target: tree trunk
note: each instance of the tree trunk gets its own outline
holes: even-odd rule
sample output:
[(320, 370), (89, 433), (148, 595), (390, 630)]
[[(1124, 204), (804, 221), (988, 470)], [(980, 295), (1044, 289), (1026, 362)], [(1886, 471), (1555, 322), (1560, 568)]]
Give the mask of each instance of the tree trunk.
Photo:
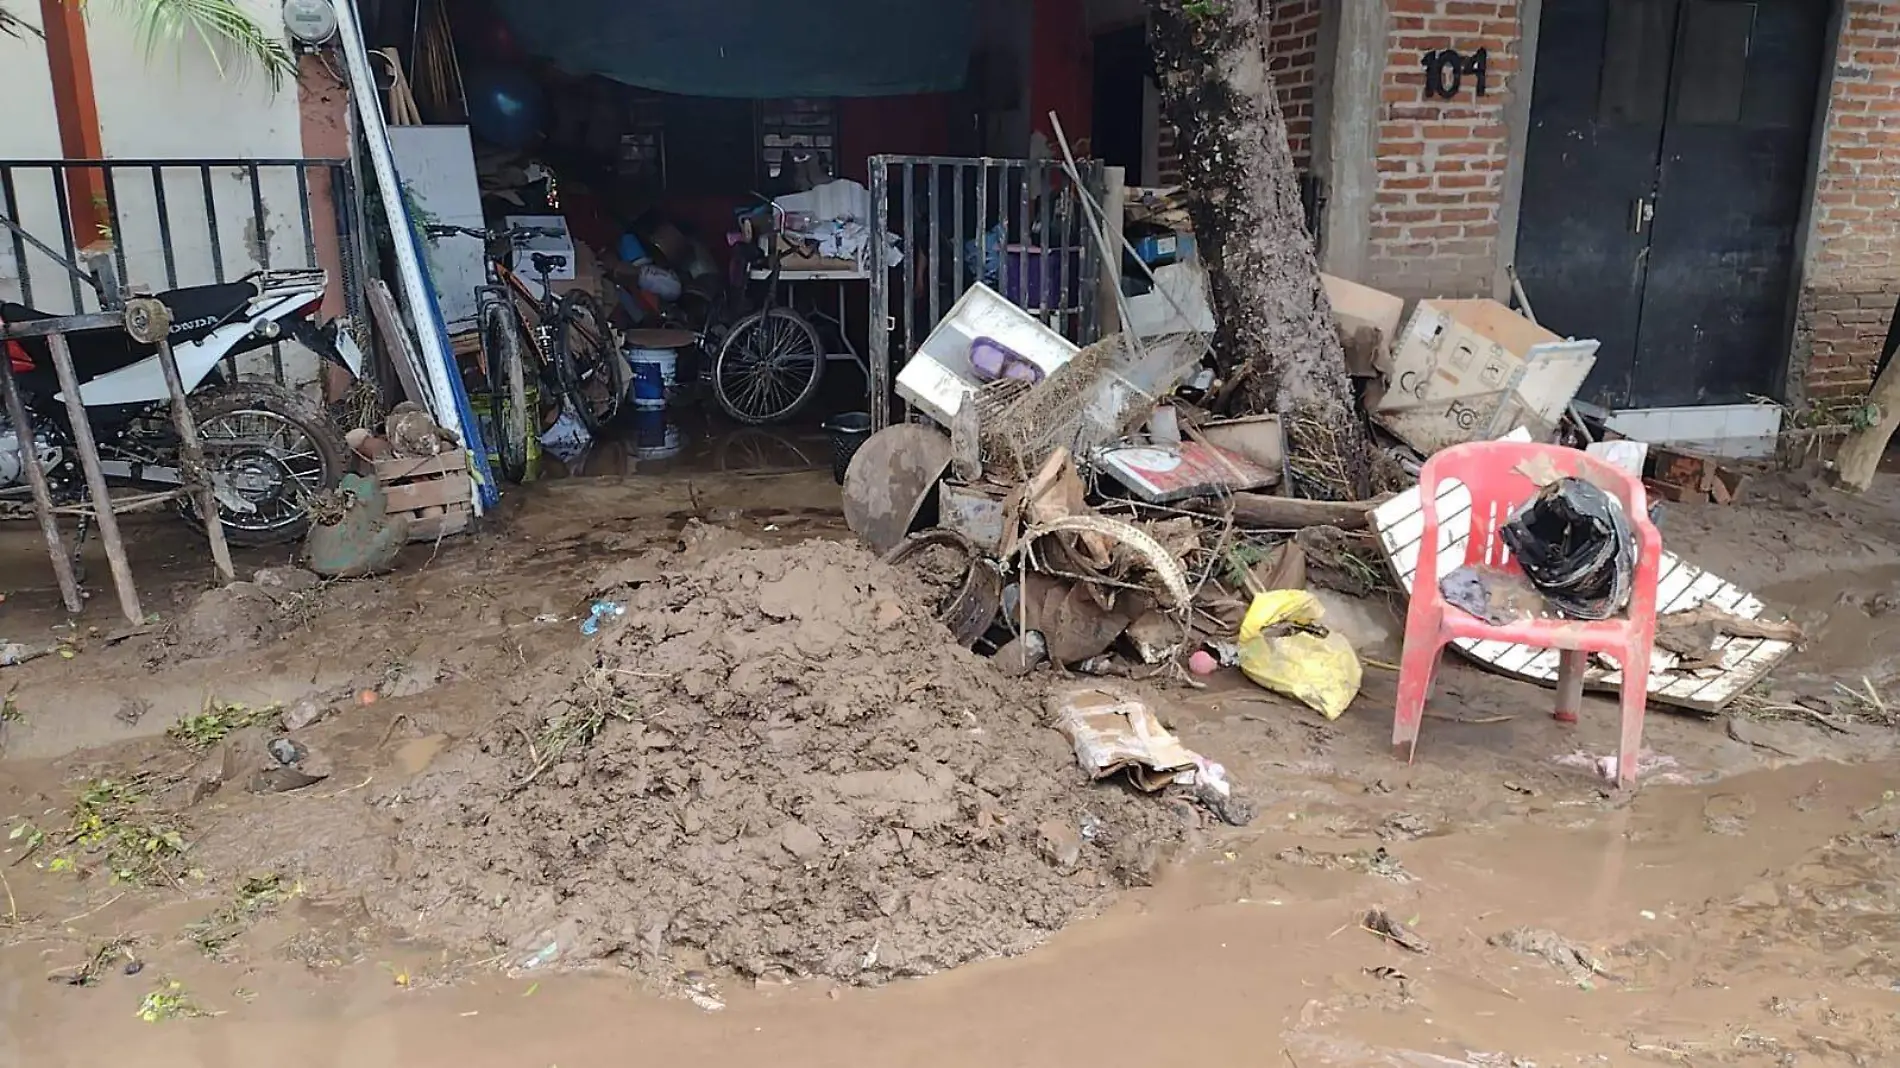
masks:
[(1849, 434), (1835, 455), (1832, 479), (1837, 486), (1857, 493), (1864, 492), (1870, 487), (1892, 436), (1900, 426), (1900, 358), (1889, 362), (1873, 385), (1868, 399), (1879, 411), (1878, 421)]
[(1319, 275), (1312, 239), (1307, 230), (1285, 124), (1268, 68), (1264, 34), (1267, 17), (1265, 0), (1152, 0), (1152, 37), (1165, 116), (1176, 128), (1198, 251), (1207, 269), (1220, 370), (1237, 385), (1242, 409), (1279, 412), (1286, 421), (1293, 478), (1303, 494), (1330, 499), (1361, 499), (1367, 492), (1371, 466), (1369, 437), (1355, 406), (1343, 348)]

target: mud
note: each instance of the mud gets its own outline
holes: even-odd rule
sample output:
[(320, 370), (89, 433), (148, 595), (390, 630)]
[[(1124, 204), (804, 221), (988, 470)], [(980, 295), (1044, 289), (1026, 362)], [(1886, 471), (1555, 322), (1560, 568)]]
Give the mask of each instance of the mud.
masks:
[(853, 545), (814, 541), (790, 548), (738, 549), (639, 585), (601, 636), (527, 678), (504, 721), (474, 744), (461, 744), (415, 781), (377, 801), (397, 822), (396, 842), (412, 875), (374, 906), (418, 935), (563, 965), (610, 959), (659, 981), (708, 966), (751, 976), (826, 977), (862, 984), (941, 971), (973, 960), (1020, 953), (1105, 903), (1122, 885), (1146, 883), (1195, 817), (1191, 810), (1086, 782), (1061, 736), (1042, 724), (1036, 705), (933, 621), (922, 586)]
[[(0, 1064), (187, 1066), (262, 1062), (283, 1068), (576, 1065), (640, 1058), (700, 1064), (830, 1065), (846, 1048), (917, 1066), (1099, 1064), (1105, 1055), (1147, 1062), (1320, 1065), (1874, 1066), (1900, 1059), (1892, 1002), (1900, 961), (1900, 808), (1892, 801), (1898, 731), (1851, 700), (1826, 718), (1650, 714), (1644, 747), (1669, 764), (1628, 797), (1606, 790), (1588, 765), (1617, 744), (1615, 705), (1592, 697), (1575, 727), (1551, 721), (1549, 692), (1446, 662), (1414, 764), (1390, 757), (1395, 676), (1371, 663), (1355, 707), (1331, 723), (1223, 671), (1202, 690), (1155, 690), (1170, 727), (1252, 789), (1262, 811), (1253, 825), (1188, 833), (1171, 802), (1082, 787), (1063, 755), (1011, 747), (1029, 784), (998, 790), (960, 769), (998, 747), (988, 736), (945, 742), (961, 835), (885, 820), (835, 788), (855, 760), (894, 751), (914, 767), (948, 731), (915, 733), (895, 751), (850, 697), (928, 675), (911, 704), (1015, 723), (1046, 679), (971, 683), (967, 659), (926, 640), (837, 629), (859, 658), (769, 638), (815, 628), (795, 615), (734, 617), (742, 572), (723, 563), (844, 534), (826, 472), (780, 478), (567, 480), (522, 493), (488, 531), (412, 554), (397, 575), (313, 590), (273, 642), (207, 663), (138, 637), (116, 643), (113, 598), (96, 596), (77, 628), (65, 625), (29, 527), (11, 572), (0, 559), (9, 640), (63, 639), (78, 653), (7, 669), (18, 718), (0, 722), (0, 818), (56, 826), (92, 777), (188, 773), (195, 758), (161, 734), (213, 695), (259, 706), (313, 696), (326, 715), (290, 734), (337, 764), (327, 781), (285, 794), (253, 795), (236, 779), (176, 814), (190, 849), (179, 884), (127, 885), (57, 870), (0, 836)], [(1813, 641), (1772, 676), (1770, 698), (1835, 697), (1866, 682), (1892, 706), (1900, 636), (1900, 494), (1886, 481), (1864, 499), (1770, 478), (1734, 507), (1668, 505), (1663, 530), (1672, 550), (1730, 577), (1806, 624)], [(890, 918), (851, 881), (871, 872), (926, 896), (977, 881), (972, 857), (1021, 873), (1020, 896), (983, 932), (1026, 931), (1042, 948), (872, 989), (827, 978), (781, 985), (790, 960), (863, 945), (788, 941), (776, 914), (939, 934), (903, 912)], [(695, 732), (619, 721), (511, 798), (506, 788), (532, 771), (549, 714), (599, 668), (602, 651), (629, 672), (611, 692), (648, 713), (705, 706)], [(201, 542), (134, 537), (134, 567), (159, 610), (211, 586)], [(269, 871), (295, 890), (208, 955), (190, 933), (239, 905), (245, 880)], [(701, 591), (721, 614), (656, 602), (589, 641), (577, 625), (611, 564), (622, 603)], [(751, 813), (728, 843), (710, 840), (699, 768), (727, 770), (747, 755), (718, 804)], [(761, 974), (711, 964), (713, 922), (765, 934)], [(868, 864), (900, 829), (954, 870), (932, 880)], [(52, 982), (124, 937), (144, 968), (79, 988)], [(135, 1017), (142, 998), (176, 981), (213, 1017), (149, 1024)], [(1393, 606), (1360, 600), (1370, 658), (1395, 662)], [(653, 901), (705, 945), (663, 936), (649, 967), (638, 923)], [(1373, 908), (1413, 930), (1431, 949), (1421, 956), (1359, 929)], [(902, 584), (848, 558), (836, 605)], [(570, 951), (680, 980), (654, 998), (622, 968), (568, 968)], [(1050, 934), (1028, 910), (1054, 899), (1094, 917)], [(833, 846), (827, 814), (843, 810), (866, 830)], [(1156, 849), (1098, 844), (1088, 827), (1112, 826)], [(762, 724), (812, 732), (779, 753)], [(637, 655), (625, 629), (640, 621), (659, 642)], [(803, 669), (836, 663), (841, 683)], [(557, 941), (551, 963), (522, 966)], [(727, 881), (695, 891), (701, 870)]]

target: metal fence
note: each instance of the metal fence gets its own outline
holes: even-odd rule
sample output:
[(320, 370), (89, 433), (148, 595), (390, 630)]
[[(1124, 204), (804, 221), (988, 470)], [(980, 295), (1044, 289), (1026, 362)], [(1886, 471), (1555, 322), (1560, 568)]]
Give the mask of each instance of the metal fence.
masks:
[[(1099, 284), (1104, 268), (1080, 197), (1058, 161), (922, 156), (874, 156), (869, 161), (872, 211), (869, 354), (873, 426), (887, 426), (894, 365), (901, 367), (971, 284), (982, 280), (1079, 345), (1098, 339), (1101, 324)], [(1097, 161), (1084, 161), (1078, 168), (1084, 187), (1099, 203), (1104, 194), (1103, 166)], [(893, 266), (889, 261), (890, 237), (899, 239), (903, 259)]]
[[(366, 323), (363, 288), (365, 247), (354, 179), (345, 159), (230, 159), (0, 160), (0, 212), (43, 245), (0, 227), (0, 297), (53, 314), (82, 314), (100, 309), (97, 295), (69, 268), (91, 250), (108, 249), (123, 285), (160, 291), (228, 282), (263, 269), (324, 268), (354, 323)], [(280, 345), (245, 357), (227, 371), (239, 377), (268, 377), (291, 387), (314, 381), (319, 361), (299, 346)], [(287, 362), (286, 347), (299, 350)]]

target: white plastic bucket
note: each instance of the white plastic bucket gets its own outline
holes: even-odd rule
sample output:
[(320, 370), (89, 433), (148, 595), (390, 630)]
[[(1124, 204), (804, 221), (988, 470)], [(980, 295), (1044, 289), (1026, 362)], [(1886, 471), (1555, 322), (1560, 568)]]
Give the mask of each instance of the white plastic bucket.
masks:
[(625, 353), (633, 374), (629, 396), (635, 409), (658, 410), (666, 407), (668, 395), (676, 384), (676, 352), (669, 350), (630, 348)]

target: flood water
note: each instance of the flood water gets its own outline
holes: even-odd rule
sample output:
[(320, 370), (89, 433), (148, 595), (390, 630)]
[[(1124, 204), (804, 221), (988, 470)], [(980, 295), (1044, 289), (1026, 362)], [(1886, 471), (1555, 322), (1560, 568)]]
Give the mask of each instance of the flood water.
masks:
[[(1286, 862), (1290, 846), (1345, 851), (1355, 842), (1303, 840), (1278, 828), (1298, 812), (1269, 811), (1143, 892), (1028, 955), (871, 990), (811, 983), (759, 988), (708, 980), (720, 1012), (639, 990), (622, 975), (478, 977), (440, 988), (429, 983), (430, 946), (384, 944), (332, 969), (269, 952), (240, 967), (185, 963), (175, 974), (214, 1017), (149, 1024), (134, 1015), (154, 976), (107, 973), (90, 989), (47, 981), (48, 971), (73, 963), (77, 942), (22, 939), (0, 952), (0, 1064), (280, 1067), (561, 1066), (632, 1063), (752, 1064), (1095, 1065), (1105, 1057), (1163, 1064), (1426, 1065), (1533, 1063), (1884, 1064), (1900, 1057), (1893, 1012), (1900, 948), (1900, 804), (1890, 790), (1900, 765), (1807, 765), (1741, 776), (1707, 787), (1648, 787), (1628, 806), (1605, 811), (1554, 803), (1508, 822), (1457, 829), (1388, 848), (1414, 882)], [(1487, 944), (1497, 934), (1525, 927), (1549, 931), (1597, 956), (1603, 972), (1579, 978), (1546, 959)], [(1407, 953), (1362, 929), (1360, 917), (1380, 906), (1430, 941), (1428, 954)], [(307, 926), (348, 927), (347, 909), (301, 901), (273, 921), (273, 938)], [(114, 917), (109, 912), (72, 925), (95, 932), (156, 927), (154, 914)]]

